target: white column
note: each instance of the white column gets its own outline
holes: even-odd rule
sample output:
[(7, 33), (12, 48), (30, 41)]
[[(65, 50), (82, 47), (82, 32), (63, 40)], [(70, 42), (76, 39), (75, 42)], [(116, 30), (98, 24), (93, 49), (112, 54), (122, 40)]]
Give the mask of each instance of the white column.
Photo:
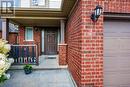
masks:
[(42, 31), (42, 52), (44, 52), (44, 28)]
[(60, 44), (64, 44), (65, 42), (65, 21), (63, 20), (61, 20), (61, 32), (60, 30), (61, 36), (61, 40)]
[(2, 19), (2, 39), (7, 40), (8, 38), (8, 26), (10, 26), (6, 24), (8, 24), (7, 21), (8, 23), (7, 19)]

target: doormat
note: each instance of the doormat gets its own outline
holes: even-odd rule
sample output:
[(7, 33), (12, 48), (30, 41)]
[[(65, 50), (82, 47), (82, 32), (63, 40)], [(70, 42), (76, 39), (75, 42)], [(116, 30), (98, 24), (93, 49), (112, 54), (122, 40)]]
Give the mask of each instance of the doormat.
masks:
[(56, 59), (56, 57), (46, 57), (46, 59)]

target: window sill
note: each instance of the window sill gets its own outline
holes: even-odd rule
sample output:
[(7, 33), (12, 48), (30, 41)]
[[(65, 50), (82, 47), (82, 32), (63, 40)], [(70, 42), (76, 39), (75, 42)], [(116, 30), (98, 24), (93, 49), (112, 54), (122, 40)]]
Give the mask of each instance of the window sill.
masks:
[(31, 41), (32, 42), (35, 40), (25, 40), (23, 41), (30, 42)]

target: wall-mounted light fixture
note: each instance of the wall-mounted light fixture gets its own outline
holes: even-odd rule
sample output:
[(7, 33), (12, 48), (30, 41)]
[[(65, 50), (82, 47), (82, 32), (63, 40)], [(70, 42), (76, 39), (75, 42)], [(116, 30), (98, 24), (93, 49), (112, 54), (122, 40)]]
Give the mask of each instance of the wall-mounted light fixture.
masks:
[(38, 26), (34, 26), (34, 30), (36, 31), (40, 31), (40, 28)]
[(91, 16), (92, 21), (95, 22), (97, 21), (100, 16), (102, 12), (102, 8), (103, 9), (101, 6), (97, 5), (95, 9), (94, 10), (94, 11)]

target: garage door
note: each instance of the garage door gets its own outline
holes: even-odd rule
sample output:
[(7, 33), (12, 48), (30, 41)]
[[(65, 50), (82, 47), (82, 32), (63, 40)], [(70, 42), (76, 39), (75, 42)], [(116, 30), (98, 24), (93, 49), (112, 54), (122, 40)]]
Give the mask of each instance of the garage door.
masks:
[(124, 22), (126, 21), (122, 22), (114, 21), (115, 22), (110, 21), (106, 21), (104, 24), (104, 87), (130, 87), (130, 22)]

